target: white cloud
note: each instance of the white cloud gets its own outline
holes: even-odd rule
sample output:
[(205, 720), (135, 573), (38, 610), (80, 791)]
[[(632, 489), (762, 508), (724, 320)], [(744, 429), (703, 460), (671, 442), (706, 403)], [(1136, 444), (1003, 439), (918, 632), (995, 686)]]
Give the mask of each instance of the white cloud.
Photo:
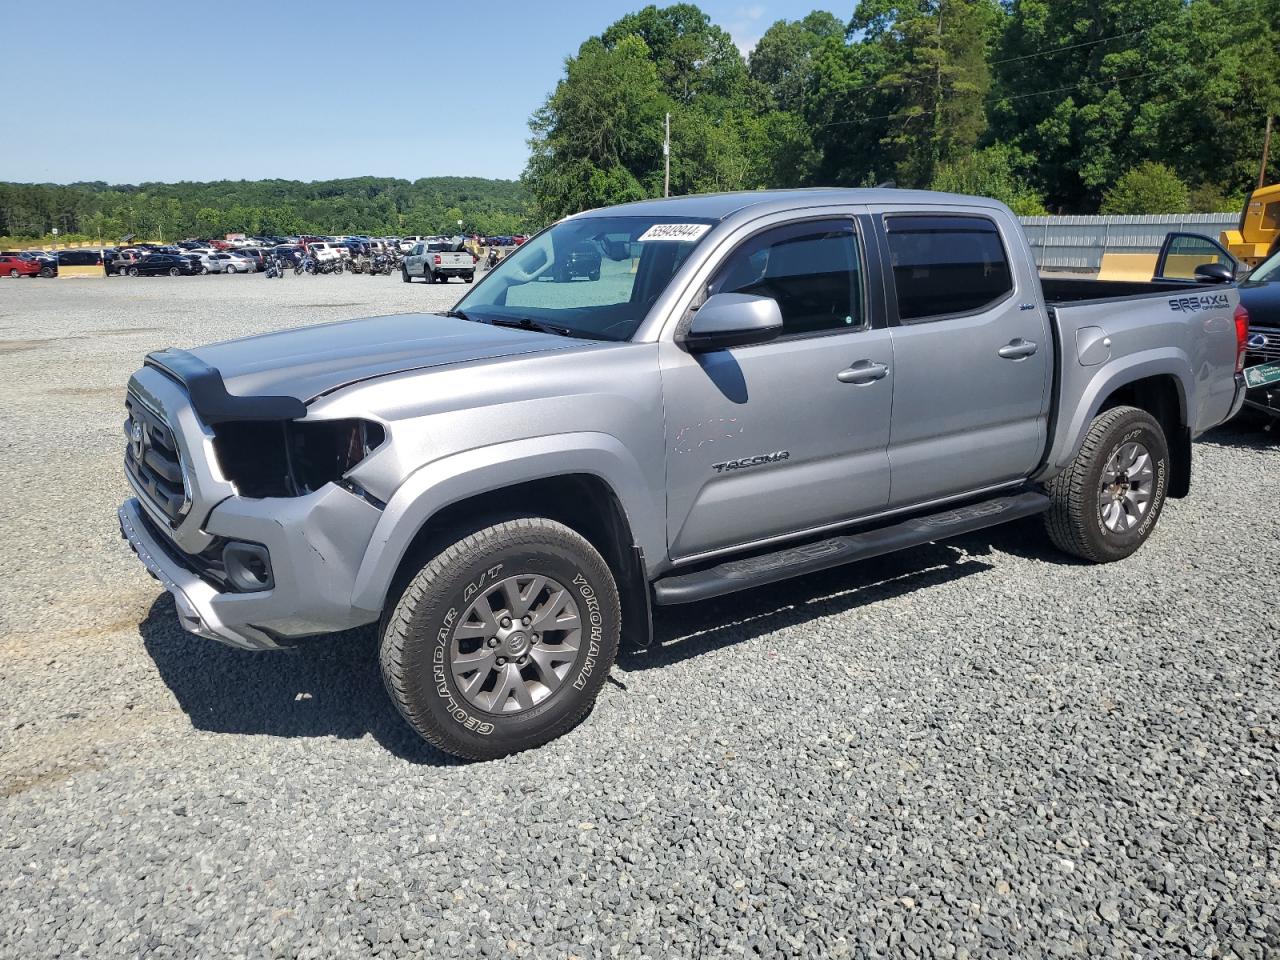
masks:
[(734, 19), (725, 26), (744, 57), (748, 57), (762, 35), (761, 22), (766, 13), (766, 9), (762, 4), (741, 5), (734, 11)]

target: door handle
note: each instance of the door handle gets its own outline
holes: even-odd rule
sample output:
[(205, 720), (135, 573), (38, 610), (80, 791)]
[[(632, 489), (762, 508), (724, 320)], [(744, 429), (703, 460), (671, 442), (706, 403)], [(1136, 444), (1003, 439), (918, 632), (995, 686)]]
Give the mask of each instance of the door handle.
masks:
[(1035, 342), (1025, 340), (1021, 338), (1017, 338), (998, 350), (999, 357), (1012, 360), (1020, 360), (1034, 355), (1039, 347)]
[(867, 384), (883, 379), (888, 375), (889, 369), (887, 365), (873, 361), (868, 358), (855, 363), (848, 368), (839, 372), (836, 377), (842, 383), (858, 385)]

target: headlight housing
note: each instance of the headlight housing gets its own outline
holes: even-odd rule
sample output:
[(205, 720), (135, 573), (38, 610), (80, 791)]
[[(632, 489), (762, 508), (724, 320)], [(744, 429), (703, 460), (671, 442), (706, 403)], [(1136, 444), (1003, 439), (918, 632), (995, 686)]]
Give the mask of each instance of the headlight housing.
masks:
[(254, 498), (304, 496), (331, 482), (338, 482), (386, 441), (386, 429), (379, 423), (360, 419), (312, 421), (229, 421), (215, 426), (214, 448), (223, 474), (240, 496)]

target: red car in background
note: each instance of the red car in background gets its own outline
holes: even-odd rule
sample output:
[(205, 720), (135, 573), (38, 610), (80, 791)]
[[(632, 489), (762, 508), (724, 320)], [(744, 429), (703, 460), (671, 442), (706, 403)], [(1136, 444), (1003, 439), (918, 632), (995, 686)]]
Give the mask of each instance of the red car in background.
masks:
[(38, 276), (41, 271), (41, 264), (37, 261), (11, 255), (0, 255), (0, 276), (8, 277), (31, 276)]

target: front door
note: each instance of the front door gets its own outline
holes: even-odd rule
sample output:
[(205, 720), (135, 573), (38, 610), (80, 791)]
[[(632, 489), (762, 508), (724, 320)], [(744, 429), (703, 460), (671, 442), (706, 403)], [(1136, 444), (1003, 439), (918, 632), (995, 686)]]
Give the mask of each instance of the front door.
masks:
[(1205, 282), (1195, 273), (1200, 266), (1217, 265), (1227, 268), (1234, 276), (1238, 268), (1238, 262), (1218, 243), (1205, 235), (1190, 233), (1171, 233), (1166, 238), (1161, 248), (1152, 280), (1166, 282), (1170, 281), (1194, 283)]
[(920, 215), (905, 212), (885, 214), (879, 219), (897, 301), (892, 331), (894, 362), (893, 421), (889, 452), (893, 478), (890, 505), (895, 508), (956, 496), (1023, 479), (1033, 472), (1045, 450), (1051, 385), (1053, 348), (1047, 315), (1029, 253), (1014, 222), (976, 215)]
[(744, 293), (775, 298), (784, 319), (784, 334), (773, 342), (692, 355), (669, 341), (661, 345), (668, 470), (668, 536), (671, 557), (680, 560), (833, 524), (883, 509), (889, 494), (888, 438), (894, 374), (890, 332), (884, 327), (880, 297), (868, 295), (862, 243), (852, 219), (823, 219), (764, 230), (733, 249), (713, 276), (706, 293)]

